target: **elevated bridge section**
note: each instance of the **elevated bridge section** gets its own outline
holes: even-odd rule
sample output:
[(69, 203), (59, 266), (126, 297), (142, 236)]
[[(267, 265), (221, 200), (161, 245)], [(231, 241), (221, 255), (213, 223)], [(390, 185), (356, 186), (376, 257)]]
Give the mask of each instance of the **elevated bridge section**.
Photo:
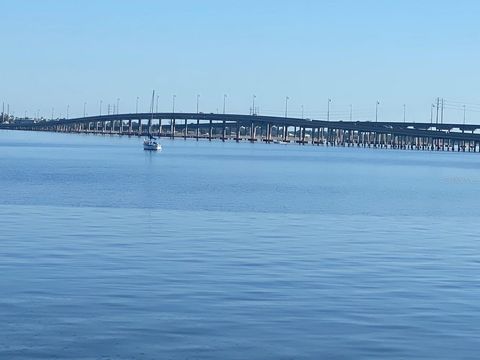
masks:
[(480, 151), (480, 125), (464, 124), (452, 124), (352, 121), (329, 121), (310, 119), (256, 115), (203, 113), (130, 113), (55, 120), (26, 124), (8, 124), (0, 125), (0, 129), (109, 134), (136, 136), (152, 136), (175, 138), (213, 139), (241, 141), (252, 141), (309, 144), (331, 146), (352, 146), (453, 151)]

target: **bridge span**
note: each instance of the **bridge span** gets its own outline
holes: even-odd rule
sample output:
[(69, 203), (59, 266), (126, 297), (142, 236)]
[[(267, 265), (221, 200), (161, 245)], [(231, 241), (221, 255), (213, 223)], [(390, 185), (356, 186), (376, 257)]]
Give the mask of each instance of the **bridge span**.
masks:
[(464, 124), (448, 124), (396, 122), (342, 121), (335, 121), (255, 115), (204, 113), (163, 113), (131, 113), (93, 116), (45, 121), (27, 124), (1, 124), (0, 129), (83, 133), (127, 135), (132, 136), (145, 136), (149, 134), (160, 137), (206, 139), (211, 140), (216, 139), (220, 140), (277, 142), (334, 146), (349, 146), (428, 150), (480, 152), (480, 125)]

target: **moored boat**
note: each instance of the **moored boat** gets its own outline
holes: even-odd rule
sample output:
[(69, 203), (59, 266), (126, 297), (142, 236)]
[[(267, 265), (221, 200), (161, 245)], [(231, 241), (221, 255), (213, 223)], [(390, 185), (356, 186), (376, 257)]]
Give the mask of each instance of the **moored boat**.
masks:
[(149, 139), (145, 139), (143, 143), (144, 150), (155, 151), (161, 150), (162, 149), (161, 144), (158, 143), (154, 137), (150, 137)]

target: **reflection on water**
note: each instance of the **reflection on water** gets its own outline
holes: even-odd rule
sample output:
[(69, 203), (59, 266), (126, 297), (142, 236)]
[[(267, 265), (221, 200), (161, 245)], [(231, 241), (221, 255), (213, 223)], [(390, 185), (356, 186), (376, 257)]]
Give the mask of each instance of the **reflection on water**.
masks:
[(0, 359), (210, 359), (427, 358), (432, 359), (475, 358), (480, 349), (479, 262), (479, 245), (477, 233), (479, 189), (473, 181), (448, 181), (444, 179), (478, 178), (479, 154), (455, 154), (408, 151), (375, 150), (164, 140), (162, 153), (142, 152), (141, 139), (112, 137), (0, 132), (0, 241), (0, 321)]

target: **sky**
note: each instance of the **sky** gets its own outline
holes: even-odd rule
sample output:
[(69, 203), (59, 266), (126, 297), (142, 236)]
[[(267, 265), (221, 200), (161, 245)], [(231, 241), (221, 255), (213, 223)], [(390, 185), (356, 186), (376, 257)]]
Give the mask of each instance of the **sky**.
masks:
[(228, 113), (249, 113), (254, 94), (258, 113), (265, 115), (284, 115), (285, 99), (288, 95), (288, 115), (301, 117), (302, 105), (305, 117), (320, 119), (327, 117), (327, 103), (330, 98), (330, 120), (349, 120), (351, 104), (353, 120), (374, 120), (377, 100), (379, 121), (403, 121), (404, 104), (407, 121), (430, 121), (432, 104), (438, 96), (445, 99), (445, 122), (461, 122), (465, 113), (467, 123), (480, 123), (480, 92), (478, 72), (480, 65), (480, 28), (478, 21), (480, 1), (347, 0), (325, 1), (242, 0), (177, 0), (173, 1), (123, 0), (0, 0), (1, 25), (0, 98), (18, 116), (35, 116), (37, 112), (49, 119), (54, 108), (54, 117), (65, 116), (68, 105), (70, 117), (83, 115), (84, 104), (89, 115), (99, 114), (101, 100), (105, 113), (108, 104), (115, 104), (119, 98), (119, 112), (135, 112), (137, 96), (140, 111), (149, 111), (152, 89), (158, 95), (159, 111), (172, 111), (172, 95), (176, 95), (176, 111), (196, 111), (196, 100), (199, 93), (199, 110), (203, 112), (221, 112), (225, 93)]

